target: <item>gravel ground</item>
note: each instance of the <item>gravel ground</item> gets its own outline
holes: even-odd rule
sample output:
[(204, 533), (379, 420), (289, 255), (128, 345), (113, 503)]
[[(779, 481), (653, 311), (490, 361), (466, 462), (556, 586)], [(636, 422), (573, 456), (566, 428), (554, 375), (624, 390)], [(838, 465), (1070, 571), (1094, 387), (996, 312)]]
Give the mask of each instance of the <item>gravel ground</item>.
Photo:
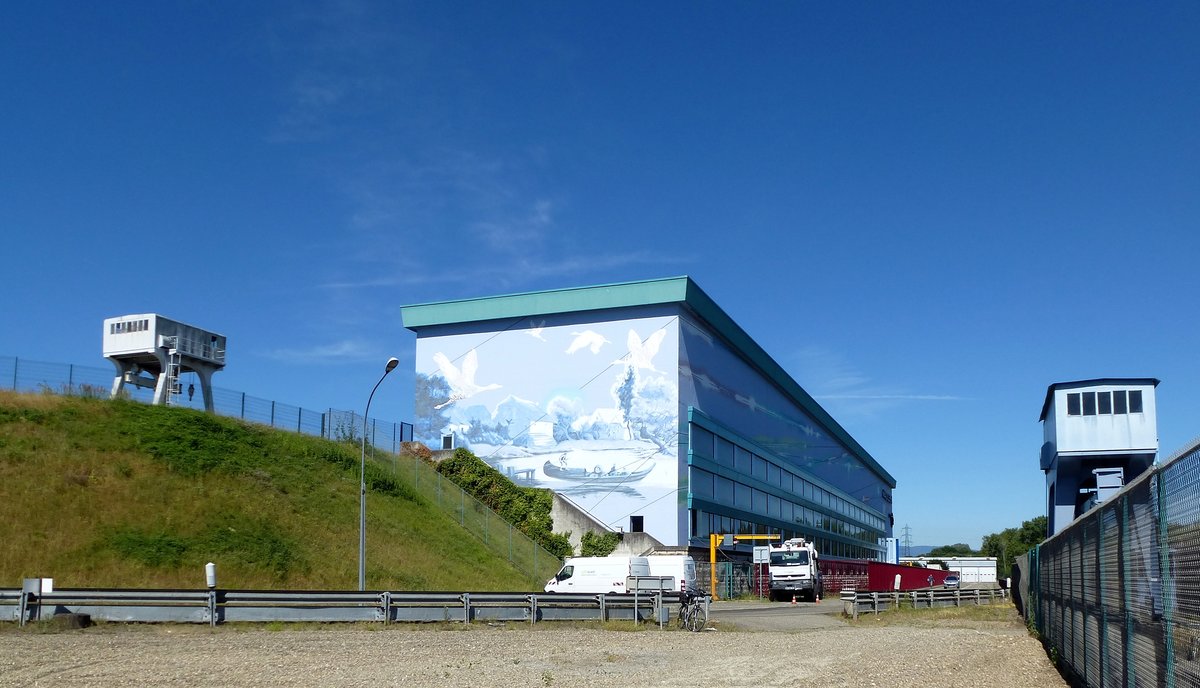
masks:
[(613, 631), (543, 623), (534, 628), (519, 624), (496, 626), (425, 625), (300, 627), (266, 628), (102, 625), (88, 629), (53, 633), (6, 629), (0, 633), (0, 686), (324, 686), (328, 685), (485, 686), (752, 686), (793, 685), (800, 680), (821, 687), (916, 687), (961, 686), (1006, 688), (1066, 686), (1038, 643), (1013, 617), (1014, 622), (963, 622), (919, 627), (860, 624), (789, 632), (726, 630), (696, 634), (670, 630)]

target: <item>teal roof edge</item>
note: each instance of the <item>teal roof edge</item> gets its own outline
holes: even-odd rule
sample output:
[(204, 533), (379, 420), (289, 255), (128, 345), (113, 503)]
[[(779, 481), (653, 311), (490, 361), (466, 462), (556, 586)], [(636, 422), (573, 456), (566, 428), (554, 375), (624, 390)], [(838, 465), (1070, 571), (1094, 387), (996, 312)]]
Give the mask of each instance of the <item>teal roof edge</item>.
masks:
[(676, 303), (683, 305), (709, 325), (749, 362), (760, 370), (843, 444), (857, 455), (893, 489), (897, 481), (869, 453), (759, 345), (687, 275), (667, 278), (504, 295), (402, 306), (401, 317), (405, 327), (416, 332), (423, 328), (440, 325), (487, 321), (555, 314)]

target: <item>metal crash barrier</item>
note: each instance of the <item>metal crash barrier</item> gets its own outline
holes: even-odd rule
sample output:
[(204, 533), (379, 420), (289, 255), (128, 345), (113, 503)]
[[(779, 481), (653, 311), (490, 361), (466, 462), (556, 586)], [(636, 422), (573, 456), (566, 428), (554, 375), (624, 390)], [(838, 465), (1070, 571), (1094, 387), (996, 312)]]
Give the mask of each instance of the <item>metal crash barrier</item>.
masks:
[(0, 620), (14, 621), (22, 625), (66, 614), (86, 615), (97, 621), (122, 622), (218, 624), (236, 622), (475, 622), (606, 621), (619, 620), (665, 624), (679, 604), (679, 594), (658, 589), (637, 589), (631, 594), (576, 594), (463, 592), (353, 592), (331, 591), (70, 589), (46, 591), (27, 585), (25, 589), (0, 589)]
[(993, 604), (1007, 599), (1007, 591), (999, 588), (960, 589), (956, 588), (930, 588), (908, 591), (878, 592), (842, 590), (843, 615), (855, 618), (862, 613), (886, 611), (903, 607), (918, 608), (954, 607), (959, 606)]

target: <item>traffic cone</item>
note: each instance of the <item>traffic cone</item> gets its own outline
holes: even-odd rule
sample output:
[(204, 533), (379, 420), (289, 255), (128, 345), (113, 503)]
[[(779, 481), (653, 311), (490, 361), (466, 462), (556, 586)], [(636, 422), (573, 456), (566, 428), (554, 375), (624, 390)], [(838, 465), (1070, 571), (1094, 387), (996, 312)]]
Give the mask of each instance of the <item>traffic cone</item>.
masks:
[(815, 593), (814, 596), (814, 603), (819, 604), (821, 600), (820, 601), (820, 597), (819, 593)]
[(794, 607), (797, 603), (796, 597), (797, 596), (793, 595), (791, 603)]

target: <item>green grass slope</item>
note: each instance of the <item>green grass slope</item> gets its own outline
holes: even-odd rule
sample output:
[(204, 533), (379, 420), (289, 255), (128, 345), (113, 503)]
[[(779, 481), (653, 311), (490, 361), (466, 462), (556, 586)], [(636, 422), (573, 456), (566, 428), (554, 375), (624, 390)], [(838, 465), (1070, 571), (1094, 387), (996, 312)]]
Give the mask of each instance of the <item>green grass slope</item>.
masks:
[[(203, 588), (205, 562), (216, 562), (221, 588), (356, 589), (358, 580), (359, 446), (275, 430), (186, 409), (148, 406), (134, 402), (0, 392), (0, 582), (0, 587), (19, 587), (24, 577), (53, 577), (57, 587)], [(411, 487), (403, 472), (394, 475), (390, 454), (384, 462), (368, 459), (367, 589), (477, 591), (530, 590), (535, 582), (497, 555)]]

